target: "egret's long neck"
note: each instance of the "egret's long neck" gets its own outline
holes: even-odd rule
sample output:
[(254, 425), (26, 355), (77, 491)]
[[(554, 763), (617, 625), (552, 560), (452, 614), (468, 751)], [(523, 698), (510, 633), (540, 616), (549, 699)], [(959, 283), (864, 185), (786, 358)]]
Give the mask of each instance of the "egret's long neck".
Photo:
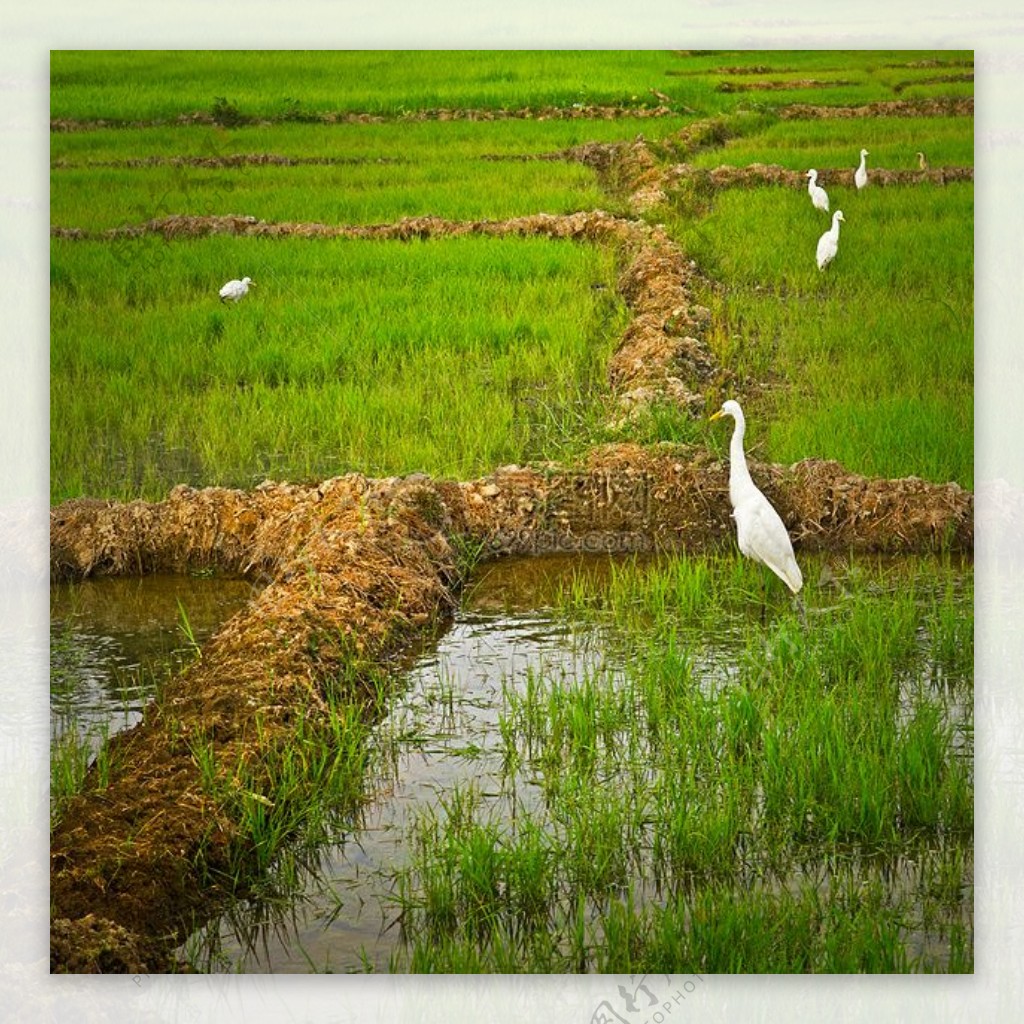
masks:
[(859, 170), (866, 170), (866, 158), (862, 153), (860, 160)]
[(841, 222), (836, 214), (834, 214), (832, 224), (832, 234), (835, 239), (838, 240), (840, 231), (840, 226)]
[(745, 433), (745, 421), (741, 412), (735, 416), (735, 424), (730, 443), (730, 473), (729, 477), (730, 491), (734, 492), (736, 487), (751, 481), (743, 449), (743, 441)]

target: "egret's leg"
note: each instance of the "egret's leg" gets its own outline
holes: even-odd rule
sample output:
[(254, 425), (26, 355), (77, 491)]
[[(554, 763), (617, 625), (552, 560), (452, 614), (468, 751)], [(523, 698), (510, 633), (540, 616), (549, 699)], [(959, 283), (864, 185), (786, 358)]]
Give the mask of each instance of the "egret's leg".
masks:
[(799, 594), (793, 596), (794, 603), (799, 615), (802, 625), (806, 629), (808, 625), (804, 603)]

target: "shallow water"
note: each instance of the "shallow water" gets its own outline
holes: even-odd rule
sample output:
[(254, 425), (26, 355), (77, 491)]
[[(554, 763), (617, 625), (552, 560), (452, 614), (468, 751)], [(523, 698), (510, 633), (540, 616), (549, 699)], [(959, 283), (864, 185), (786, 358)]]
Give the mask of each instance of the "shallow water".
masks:
[[(192, 938), (184, 950), (207, 969), (250, 972), (385, 971), (401, 939), (393, 890), (395, 873), (407, 862), (408, 829), (419, 814), (433, 813), (457, 785), (477, 784), (485, 802), (505, 810), (513, 803), (528, 810), (541, 799), (539, 789), (521, 776), (514, 777), (515, 801), (511, 801), (499, 725), (508, 690), (523, 690), (531, 676), (577, 680), (597, 671), (619, 678), (629, 655), (600, 620), (570, 620), (553, 610), (558, 591), (582, 573), (600, 583), (614, 562), (607, 556), (556, 556), (500, 561), (486, 565), (468, 589), (451, 629), (407, 670), (385, 718), (374, 727), (379, 752), (377, 776), (367, 782), (371, 796), (356, 832), (324, 852), (320, 871), (307, 879), (306, 893), (276, 919), (267, 906), (239, 907)], [(112, 732), (136, 721), (160, 674), (192, 652), (180, 626), (179, 600), (186, 609), (195, 639), (200, 643), (250, 597), (252, 588), (244, 581), (179, 577), (151, 577), (140, 580), (102, 580), (51, 590), (52, 735), (74, 724), (82, 733), (94, 732), (106, 720)], [(744, 626), (740, 621), (721, 624), (712, 643), (702, 637), (698, 684), (712, 688), (728, 682)], [(913, 887), (913, 862), (891, 864), (891, 870)], [(816, 604), (830, 603), (830, 585), (823, 575), (817, 584)], [(954, 719), (965, 710), (950, 701), (946, 709)], [(900, 585), (898, 565), (891, 586)]]
[(105, 731), (111, 735), (140, 721), (143, 708), (154, 695), (157, 683), (195, 653), (185, 631), (185, 622), (197, 644), (201, 644), (252, 597), (253, 585), (243, 580), (225, 577), (160, 574), (134, 578), (98, 578), (50, 587), (50, 656), (51, 740), (59, 738), (67, 729), (74, 728), (95, 747)]
[[(393, 871), (406, 862), (406, 832), (414, 817), (460, 783), (478, 782), (486, 798), (501, 800), (502, 761), (498, 723), (505, 686), (521, 688), (530, 672), (576, 679), (607, 665), (608, 645), (598, 626), (569, 625), (550, 609), (557, 587), (577, 572), (600, 578), (608, 572), (608, 559), (554, 556), (495, 563), (484, 570), (469, 590), (453, 625), (432, 650), (420, 657), (405, 677), (406, 688), (377, 729), (384, 749), (394, 752), (356, 835), (327, 852), (320, 872), (329, 889), (311, 882), (305, 905), (294, 907), (287, 928), (260, 929), (258, 937), (244, 935), (246, 929), (223, 923), (218, 938), (205, 935), (207, 966), (216, 971), (283, 972), (387, 970), (389, 956), (400, 940), (389, 909)], [(210, 945), (218, 948), (219, 954), (210, 958)]]

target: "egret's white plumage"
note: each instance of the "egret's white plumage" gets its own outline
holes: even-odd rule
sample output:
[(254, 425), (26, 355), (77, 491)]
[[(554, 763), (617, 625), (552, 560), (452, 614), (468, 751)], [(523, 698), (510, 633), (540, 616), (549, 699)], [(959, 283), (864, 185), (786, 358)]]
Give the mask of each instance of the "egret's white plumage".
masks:
[(801, 571), (796, 561), (789, 535), (778, 513), (754, 483), (749, 473), (743, 448), (745, 421), (740, 405), (735, 400), (728, 400), (710, 419), (714, 420), (726, 415), (734, 417), (735, 424), (730, 444), (729, 495), (737, 531), (738, 546), (744, 555), (764, 564), (784, 582), (794, 594), (799, 592), (803, 583)]
[(256, 285), (248, 276), (240, 280), (235, 279), (228, 282), (220, 289), (219, 294), (222, 302), (229, 300), (237, 302), (247, 294), (250, 286)]
[(816, 255), (818, 269), (823, 270), (834, 258), (837, 254), (840, 228), (839, 224), (845, 220), (842, 210), (837, 210), (833, 215), (831, 228), (822, 235), (818, 241)]
[(829, 212), (829, 199), (825, 189), (817, 184), (817, 169), (809, 169), (806, 175), (809, 179), (808, 186), (808, 192), (811, 198), (814, 207), (825, 212)]
[(917, 155), (919, 162), (919, 169), (923, 171), (928, 169), (928, 163), (926, 157), (924, 153), (918, 150)]
[(868, 181), (868, 177), (866, 165), (866, 158), (868, 151), (862, 148), (860, 152), (860, 163), (854, 175), (855, 184), (858, 190), (864, 188)]

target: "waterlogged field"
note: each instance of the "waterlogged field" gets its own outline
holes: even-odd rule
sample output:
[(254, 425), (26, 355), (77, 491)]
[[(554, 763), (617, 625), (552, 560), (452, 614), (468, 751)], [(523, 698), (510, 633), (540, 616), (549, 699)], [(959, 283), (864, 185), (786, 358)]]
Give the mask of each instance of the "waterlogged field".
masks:
[[(275, 801), (242, 800), (249, 778), (221, 794), (261, 854), (240, 899), (179, 951), (204, 970), (520, 972), (920, 972), (973, 970), (973, 582), (970, 562), (811, 555), (799, 549), (806, 613), (739, 553), (643, 560), (536, 561), (479, 567), (453, 629), (408, 672), (382, 673), (373, 716), (339, 707), (328, 745), (301, 727), (273, 770)], [(973, 182), (923, 182), (855, 190), (849, 180), (862, 146), (872, 168), (913, 171), (923, 150), (932, 168), (973, 166), (971, 115), (780, 118), (778, 107), (970, 98), (973, 70), (970, 52), (646, 52), (638, 53), (53, 53), (53, 119), (51, 155), (52, 225), (95, 233), (172, 215), (257, 217), (273, 222), (367, 225), (420, 216), (461, 220), (600, 209), (662, 225), (695, 264), (696, 299), (711, 313), (704, 337), (719, 367), (703, 386), (709, 413), (726, 397), (740, 397), (748, 417), (747, 452), (761, 460), (837, 459), (851, 472), (973, 484)], [(469, 479), (509, 463), (575, 460), (600, 441), (680, 442), (726, 455), (727, 433), (668, 404), (612, 426), (607, 364), (629, 323), (614, 249), (546, 238), (468, 237), (402, 241), (303, 237), (79, 237), (65, 230), (51, 240), (51, 498), (160, 499), (176, 484), (252, 487), (267, 478), (307, 482), (351, 471)], [(54, 595), (54, 807), (111, 768), (98, 740), (133, 721), (158, 684), (245, 595), (204, 610), (199, 592), (151, 604), (167, 621), (154, 655), (136, 655), (114, 620), (135, 621), (135, 592), (98, 603), (74, 587)], [(564, 151), (589, 143), (632, 142), (642, 134), (659, 171), (683, 159), (701, 168), (759, 163), (845, 174), (827, 189), (846, 218), (835, 263), (819, 274), (813, 250), (827, 223), (802, 190), (759, 184), (722, 190), (679, 180), (656, 205), (637, 213), (625, 182)], [(247, 274), (257, 285), (238, 305), (217, 302), (219, 285)], [(211, 788), (219, 785), (214, 747), (195, 744), (194, 766)]]
[(457, 622), (435, 651), (422, 656), (371, 739), (371, 798), (360, 820), (305, 881), (304, 900), (285, 914), (261, 906), (238, 910), (193, 938), (187, 952), (199, 966), (219, 970), (659, 973), (685, 965), (693, 971), (971, 971), (973, 958), (972, 806), (973, 702), (972, 588), (968, 567), (934, 559), (888, 562), (809, 559), (804, 569), (823, 578), (803, 624), (783, 597), (770, 598), (770, 618), (762, 624), (756, 580), (732, 559), (619, 561), (555, 558), (497, 564), (479, 572)]

